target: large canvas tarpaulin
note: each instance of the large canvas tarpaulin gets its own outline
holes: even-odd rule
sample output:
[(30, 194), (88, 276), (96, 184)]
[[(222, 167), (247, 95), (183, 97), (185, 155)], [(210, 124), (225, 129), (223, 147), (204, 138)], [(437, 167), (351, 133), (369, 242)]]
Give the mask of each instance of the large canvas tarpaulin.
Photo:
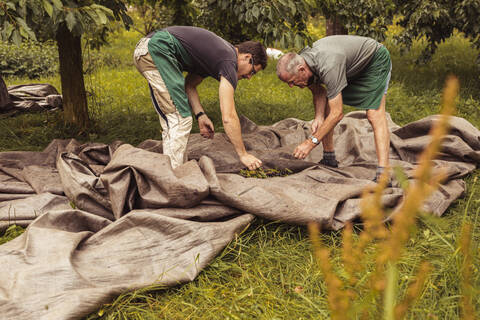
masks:
[[(155, 284), (169, 286), (190, 281), (240, 232), (257, 216), (272, 220), (301, 225), (317, 220), (324, 228), (337, 229), (360, 216), (359, 202), (362, 190), (372, 182), (376, 168), (376, 154), (371, 128), (363, 112), (354, 112), (345, 116), (335, 129), (336, 154), (341, 166), (335, 169), (317, 164), (322, 156), (321, 146), (317, 147), (305, 161), (292, 158), (293, 149), (310, 134), (310, 123), (296, 119), (286, 119), (271, 126), (259, 126), (245, 118), (241, 119), (243, 137), (248, 150), (264, 161), (265, 167), (288, 168), (296, 172), (290, 176), (265, 179), (248, 179), (237, 174), (242, 167), (226, 134), (216, 133), (214, 140), (207, 140), (194, 133), (190, 138), (188, 148), (189, 162), (172, 170), (167, 157), (161, 153), (161, 141), (147, 140), (136, 147), (118, 142), (107, 145), (96, 143), (81, 144), (74, 140), (55, 140), (42, 152), (0, 152), (0, 227), (5, 228), (13, 223), (28, 227), (24, 234), (0, 247), (0, 263), (3, 267), (0, 279), (0, 319), (77, 319), (90, 313), (122, 292)], [(463, 193), (465, 186), (462, 178), (477, 167), (480, 160), (480, 132), (465, 119), (452, 117), (450, 122), (452, 129), (444, 141), (441, 155), (432, 165), (447, 171), (448, 178), (424, 205), (424, 209), (438, 216), (442, 215), (451, 203)], [(418, 156), (430, 140), (428, 132), (438, 117), (432, 116), (400, 127), (389, 120), (391, 134), (390, 163), (403, 167), (410, 178)], [(393, 180), (393, 187), (386, 190), (382, 198), (383, 205), (394, 210), (402, 200), (403, 192)]]
[(0, 81), (0, 115), (7, 116), (11, 116), (21, 112), (30, 112), (50, 110), (54, 110), (62, 107), (63, 101), (62, 97), (58, 92), (55, 87), (49, 84), (28, 84), (5, 87), (5, 84)]

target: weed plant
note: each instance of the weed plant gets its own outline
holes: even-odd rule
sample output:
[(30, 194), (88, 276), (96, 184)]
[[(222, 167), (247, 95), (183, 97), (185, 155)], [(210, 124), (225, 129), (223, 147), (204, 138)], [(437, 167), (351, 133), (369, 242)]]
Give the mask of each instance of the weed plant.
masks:
[[(410, 231), (415, 224), (422, 204), (444, 179), (444, 173), (440, 172), (434, 173), (430, 162), (439, 154), (441, 142), (448, 129), (448, 118), (453, 112), (455, 99), (458, 89), (458, 80), (450, 77), (444, 92), (443, 110), (439, 119), (434, 125), (430, 133), (431, 141), (420, 156), (413, 175), (414, 180), (406, 183), (404, 190), (405, 196), (398, 208), (389, 215), (394, 223), (389, 227), (385, 226), (384, 220), (389, 214), (381, 207), (381, 196), (384, 191), (388, 179), (385, 173), (381, 178), (379, 184), (364, 191), (361, 202), (363, 226), (363, 230), (354, 242), (352, 227), (349, 222), (343, 232), (342, 251), (343, 277), (338, 276), (333, 270), (329, 249), (318, 240), (319, 229), (317, 223), (309, 223), (309, 229), (316, 258), (327, 284), (329, 308), (332, 319), (351, 319), (361, 317), (371, 319), (380, 319), (383, 313), (383, 319), (402, 319), (421, 294), (432, 268), (429, 262), (425, 261), (420, 265), (402, 300), (399, 300), (398, 283), (398, 262), (410, 237)], [(473, 303), (472, 269), (473, 257), (471, 251), (471, 225), (464, 221), (459, 245), (463, 258), (460, 268), (462, 276), (460, 303), (463, 319), (475, 319), (475, 309)], [(375, 268), (367, 268), (369, 261), (365, 260), (365, 250), (368, 246), (374, 249)]]
[[(314, 256), (306, 228), (257, 219), (248, 230), (239, 236), (192, 282), (178, 287), (166, 288), (151, 287), (126, 293), (88, 317), (93, 319), (330, 319), (326, 282)], [(428, 261), (431, 267), (422, 292), (406, 314), (406, 319), (460, 319), (463, 305), (471, 304), (476, 310), (480, 310), (480, 283), (478, 249), (480, 230), (478, 219), (480, 208), (480, 193), (477, 181), (480, 170), (466, 178), (466, 195), (455, 202), (441, 218), (422, 214), (405, 244), (404, 253), (397, 262), (397, 302), (415, 278), (421, 261)], [(15, 150), (42, 150), (54, 138), (76, 138), (80, 140), (108, 143), (118, 139), (134, 145), (146, 139), (160, 139), (160, 124), (151, 103), (146, 82), (133, 66), (132, 55), (135, 44), (141, 36), (136, 31), (121, 31), (110, 38), (112, 43), (100, 51), (107, 57), (114, 57), (121, 63), (113, 67), (106, 62), (87, 75), (86, 81), (93, 122), (92, 127), (87, 136), (78, 136), (63, 124), (58, 112), (19, 115), (11, 118), (0, 118), (0, 151)], [(457, 102), (457, 115), (464, 117), (476, 126), (480, 127), (479, 69), (475, 61), (477, 52), (459, 34), (440, 46), (431, 63), (424, 65), (413, 65), (423, 44), (419, 42), (409, 54), (402, 55), (389, 38), (386, 43), (392, 55), (393, 66), (392, 79), (387, 98), (387, 110), (395, 122), (400, 125), (440, 112), (441, 88), (447, 73), (453, 71), (459, 77), (461, 89)], [(311, 120), (314, 114), (310, 93), (306, 90), (290, 88), (278, 80), (275, 74), (275, 62), (270, 60), (267, 69), (248, 81), (240, 81), (235, 94), (237, 111), (258, 123), (267, 125), (289, 117)], [(203, 106), (215, 125), (216, 132), (223, 132), (218, 102), (218, 81), (207, 79), (198, 87)], [(320, 241), (329, 248), (333, 271), (345, 278), (346, 274), (342, 266), (342, 233), (333, 231), (318, 234)], [(470, 270), (460, 268), (465, 256), (456, 244), (460, 239), (462, 220), (471, 224)], [(58, 75), (33, 80), (12, 77), (6, 78), (7, 85), (35, 82), (46, 82), (60, 88)], [(367, 270), (373, 270), (375, 263), (375, 248), (369, 245), (364, 250)], [(473, 293), (469, 301), (461, 302), (463, 278), (468, 277)], [(362, 232), (357, 226), (352, 226), (352, 237), (355, 242)], [(366, 300), (370, 304), (375, 308), (374, 300)], [(196, 123), (192, 132), (199, 132)], [(354, 110), (346, 106), (345, 111)]]

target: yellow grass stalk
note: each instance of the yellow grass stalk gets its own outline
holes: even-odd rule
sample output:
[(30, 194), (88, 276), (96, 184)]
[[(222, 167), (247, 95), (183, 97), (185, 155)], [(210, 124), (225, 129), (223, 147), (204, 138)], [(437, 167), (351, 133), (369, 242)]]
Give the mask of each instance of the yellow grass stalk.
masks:
[(415, 169), (413, 175), (415, 179), (405, 193), (403, 201), (398, 210), (394, 213), (393, 222), (389, 238), (384, 242), (382, 252), (378, 258), (378, 263), (383, 265), (388, 261), (397, 261), (405, 244), (409, 237), (411, 229), (415, 223), (417, 215), (421, 207), (424, 200), (433, 192), (444, 177), (443, 174), (433, 176), (431, 161), (435, 158), (439, 151), (443, 137), (447, 134), (449, 117), (454, 111), (454, 102), (459, 89), (458, 79), (451, 77), (447, 79), (443, 97), (443, 106), (442, 113), (430, 131), (431, 142), (419, 157), (419, 164)]
[(396, 305), (394, 311), (396, 320), (403, 319), (408, 309), (422, 293), (427, 277), (430, 273), (432, 268), (428, 262), (423, 262), (417, 272), (416, 279), (413, 283), (409, 285), (406, 296), (400, 303)]
[(461, 265), (461, 277), (462, 275), (461, 287), (462, 293), (461, 300), (462, 320), (471, 320), (475, 319), (475, 311), (473, 303), (472, 271), (472, 267), (473, 259), (471, 249), (471, 238), (472, 226), (468, 223), (463, 223), (460, 240), (460, 251), (463, 257)]
[(356, 266), (358, 262), (355, 255), (353, 251), (353, 228), (351, 222), (347, 222), (343, 231), (342, 236), (342, 242), (343, 246), (342, 251), (342, 258), (344, 266), (345, 271), (348, 277), (349, 284), (353, 286), (358, 280), (354, 273), (356, 269), (355, 265)]
[[(374, 187), (366, 188), (362, 196), (361, 206), (364, 229), (360, 235), (358, 241), (354, 244), (351, 224), (347, 224), (343, 233), (343, 243), (342, 260), (351, 286), (355, 285), (357, 281), (355, 274), (366, 269), (365, 248), (375, 240), (381, 240), (377, 253), (375, 269), (371, 276), (370, 283), (370, 293), (375, 294), (383, 290), (383, 319), (402, 319), (409, 307), (416, 299), (420, 295), (430, 269), (429, 264), (422, 264), (419, 270), (416, 281), (410, 286), (406, 295), (402, 302), (396, 305), (396, 301), (398, 286), (398, 272), (396, 264), (410, 235), (411, 229), (415, 225), (417, 216), (425, 199), (435, 191), (445, 175), (441, 169), (434, 172), (432, 162), (440, 150), (441, 142), (448, 129), (448, 120), (454, 109), (454, 102), (459, 88), (458, 79), (451, 77), (447, 80), (444, 92), (442, 113), (435, 122), (430, 132), (431, 142), (421, 154), (413, 174), (414, 180), (406, 191), (402, 202), (396, 211), (392, 213), (393, 220), (392, 227), (388, 231), (384, 224), (385, 212), (381, 204), (382, 193), (387, 183), (387, 173), (383, 174), (379, 183)], [(321, 245), (318, 236), (319, 231), (317, 224), (312, 223), (308, 225), (316, 259), (325, 278), (327, 286), (329, 307), (332, 313), (332, 319), (347, 319), (348, 315), (352, 312), (349, 297), (355, 296), (350, 290), (345, 289), (342, 281), (337, 277), (333, 271), (329, 256), (329, 250)], [(464, 304), (465, 314), (471, 314), (471, 299), (464, 298)], [(368, 315), (367, 308), (362, 308), (362, 316)], [(465, 271), (465, 278), (470, 279), (471, 274)]]
[(313, 247), (313, 251), (317, 262), (324, 276), (328, 291), (327, 296), (329, 308), (331, 312), (331, 320), (349, 320), (350, 301), (350, 297), (352, 294), (343, 289), (343, 283), (334, 273), (330, 260), (330, 251), (322, 245), (318, 235), (320, 231), (317, 223), (312, 222), (307, 225)]

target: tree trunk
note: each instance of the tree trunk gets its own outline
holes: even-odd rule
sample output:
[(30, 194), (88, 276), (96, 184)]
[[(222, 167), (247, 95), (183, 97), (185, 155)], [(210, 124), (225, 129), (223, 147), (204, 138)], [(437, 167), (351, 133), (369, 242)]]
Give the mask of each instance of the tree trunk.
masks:
[(335, 35), (339, 35), (348, 34), (347, 30), (343, 25), (338, 17), (335, 16), (328, 19), (327, 18), (326, 25), (326, 36)]
[(68, 29), (65, 24), (61, 24), (57, 32), (56, 37), (59, 55), (61, 84), (63, 99), (64, 117), (65, 121), (75, 125), (82, 131), (88, 127), (89, 119), (86, 95), (83, 74), (83, 67), (81, 43), (81, 37), (73, 35)]
[(3, 79), (0, 74), (0, 113), (5, 107), (5, 109), (11, 104), (11, 100), (8, 92), (7, 87)]

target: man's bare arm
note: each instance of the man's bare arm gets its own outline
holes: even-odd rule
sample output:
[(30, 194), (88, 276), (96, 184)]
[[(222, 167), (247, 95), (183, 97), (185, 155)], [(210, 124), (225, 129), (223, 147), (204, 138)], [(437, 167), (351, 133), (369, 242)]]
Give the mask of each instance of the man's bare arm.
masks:
[(315, 112), (315, 117), (312, 123), (312, 132), (315, 133), (323, 122), (325, 118), (327, 100), (326, 97), (326, 89), (322, 86), (318, 84), (313, 84), (308, 87), (312, 93)]
[(330, 108), (330, 112), (323, 122), (317, 130), (313, 135), (319, 140), (321, 140), (336, 126), (338, 122), (340, 122), (343, 117), (343, 102), (342, 95), (340, 92), (335, 98), (328, 100), (328, 103)]
[(189, 73), (185, 80), (185, 89), (189, 102), (192, 112), (196, 115), (200, 112), (205, 113), (198, 118), (198, 123), (201, 136), (205, 138), (213, 139), (214, 135), (214, 126), (201, 105), (197, 89), (196, 89), (199, 84), (203, 81), (203, 77), (198, 75)]
[(202, 106), (201, 105), (198, 93), (196, 87), (203, 81), (203, 77), (200, 76), (196, 74), (189, 73), (186, 77), (185, 80), (185, 89), (191, 107), (194, 114), (198, 114), (200, 112), (204, 112), (204, 110)]
[(226, 133), (240, 158), (241, 162), (251, 170), (256, 169), (261, 166), (262, 162), (251, 154), (247, 153), (242, 139), (240, 122), (235, 108), (234, 97), (234, 89), (230, 82), (225, 78), (221, 76), (219, 87), (219, 93), (220, 107), (222, 115), (222, 120), (224, 127)]
[(327, 100), (326, 99), (326, 89), (321, 85), (317, 84), (313, 84), (308, 87), (312, 93), (313, 98), (313, 102), (315, 110), (315, 119), (324, 120), (325, 117), (324, 117)]
[[(342, 119), (343, 115), (343, 103), (341, 93), (334, 98), (328, 101), (330, 112), (323, 122), (320, 125), (313, 134), (319, 141), (323, 140), (328, 133), (333, 130), (337, 123)], [(293, 153), (294, 157), (301, 159), (305, 159), (314, 147), (316, 146), (311, 139), (306, 139), (305, 141), (296, 147)]]

